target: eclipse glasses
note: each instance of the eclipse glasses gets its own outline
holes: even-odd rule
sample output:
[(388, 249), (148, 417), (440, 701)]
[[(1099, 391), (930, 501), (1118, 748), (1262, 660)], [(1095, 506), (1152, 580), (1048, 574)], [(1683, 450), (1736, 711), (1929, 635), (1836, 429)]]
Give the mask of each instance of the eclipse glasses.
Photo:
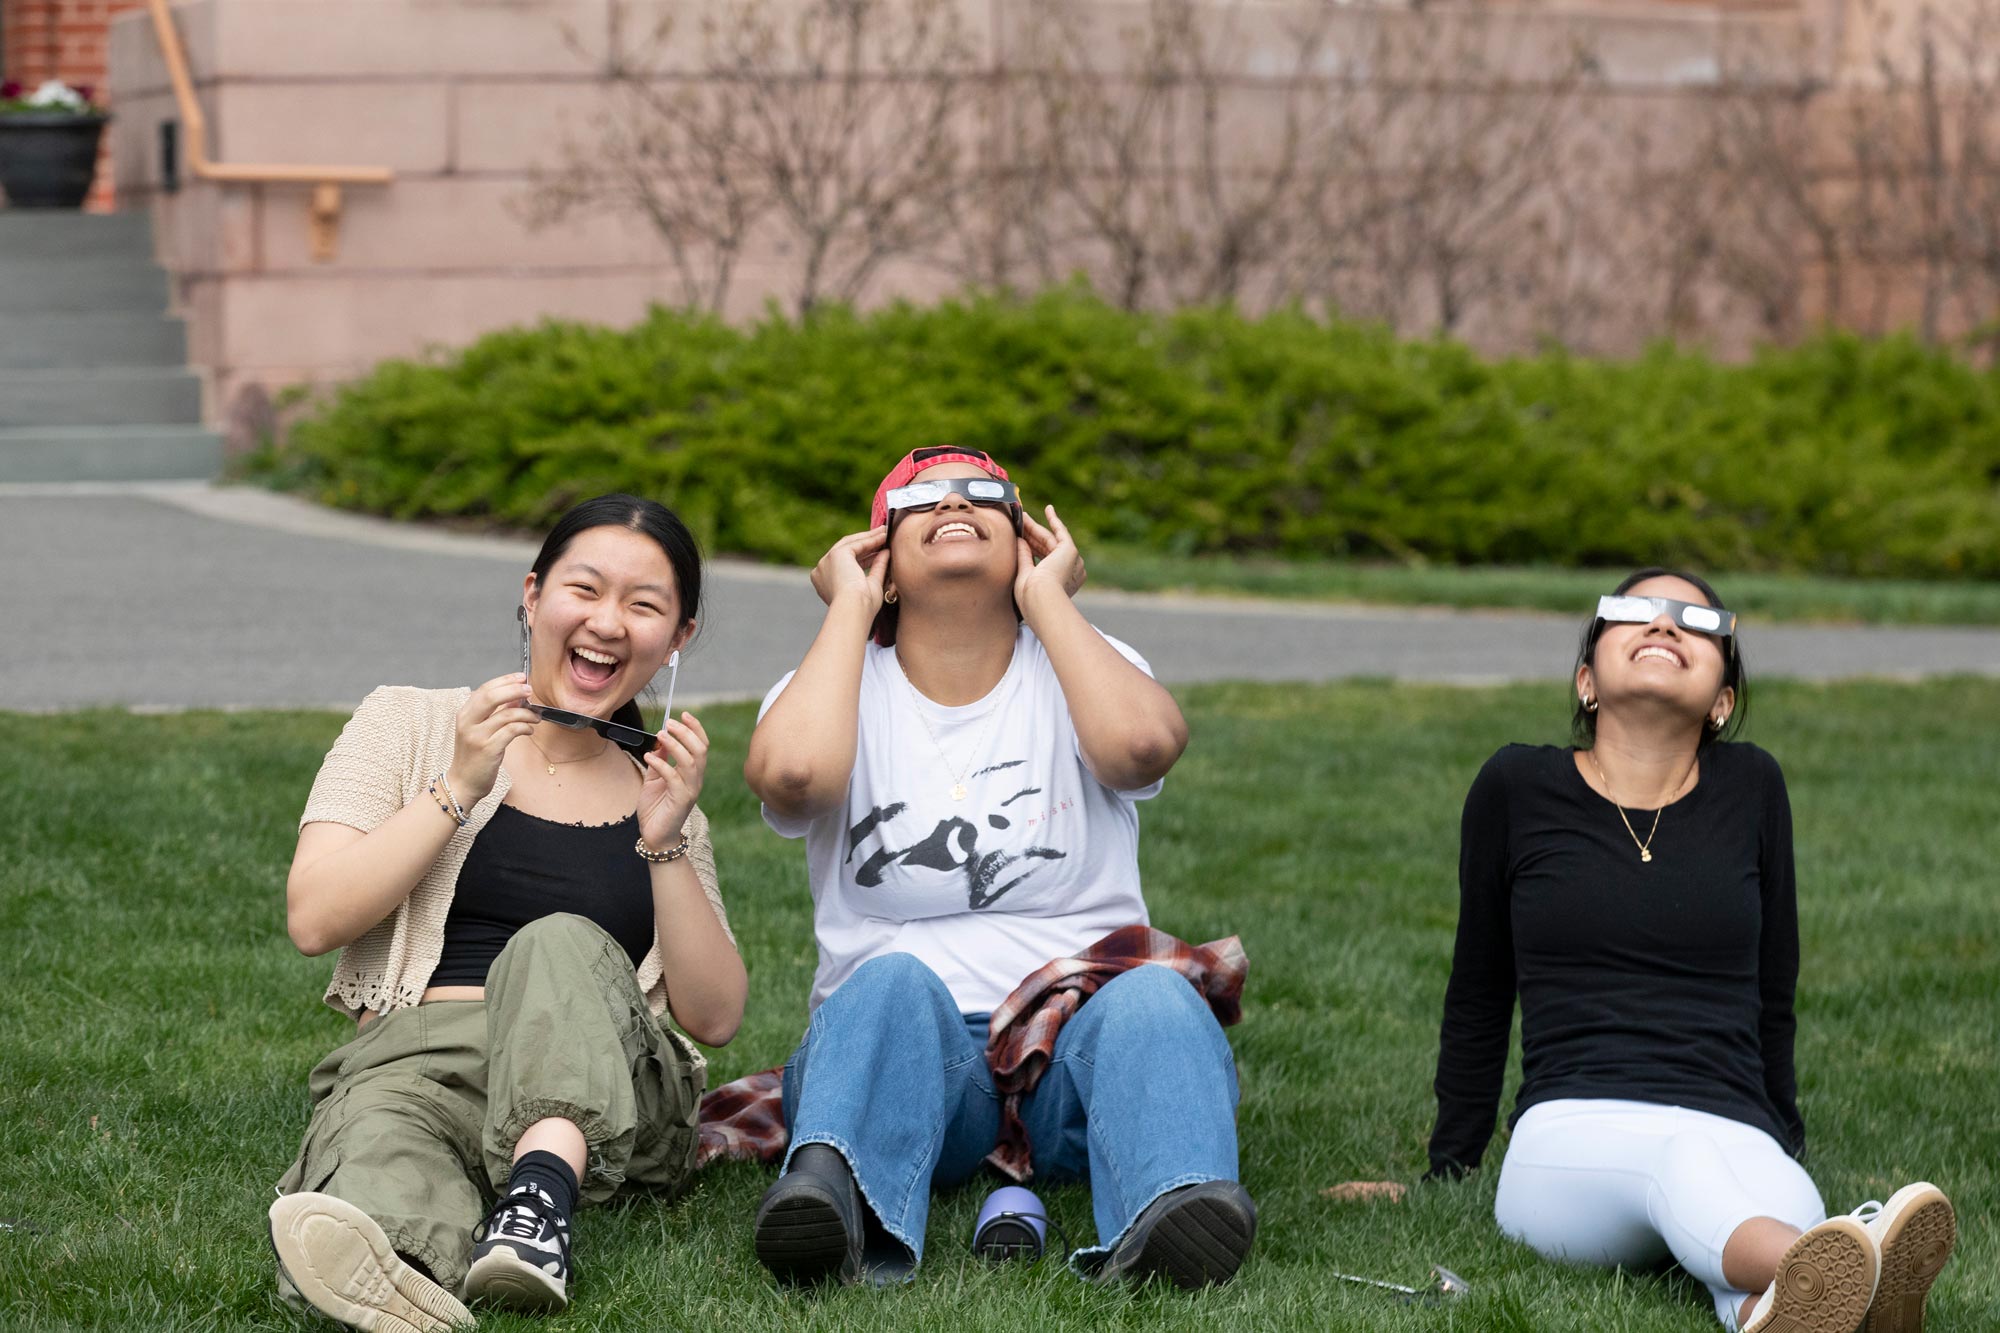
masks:
[(1718, 638), (1732, 636), (1736, 620), (1735, 614), (1725, 609), (1659, 597), (1624, 595), (1600, 596), (1596, 618), (1610, 622), (1648, 624), (1663, 613), (1670, 615), (1676, 624), (1687, 630)]
[(562, 709), (530, 702), (525, 708), (544, 720), (564, 729), (576, 731), (591, 730), (624, 747), (651, 749), (657, 743), (654, 734), (618, 723)]
[[(525, 706), (532, 713), (556, 726), (573, 731), (591, 730), (622, 747), (644, 751), (653, 749), (658, 741), (654, 734), (619, 723), (563, 709), (531, 702)], [(670, 679), (667, 695), (665, 718), (672, 719), (672, 707), (680, 654), (676, 649), (669, 657)]]
[(1019, 504), (1017, 487), (1011, 482), (988, 478), (951, 478), (921, 481), (890, 490), (886, 497), (886, 507), (892, 513), (903, 510), (922, 511), (933, 509), (950, 494), (960, 495), (976, 505), (991, 507), (1015, 506)]
[[(619, 723), (567, 710), (531, 702), (524, 706), (532, 713), (556, 726), (573, 731), (591, 730), (611, 741), (629, 749), (650, 750), (657, 744), (657, 738), (654, 734)], [(530, 675), (531, 632), (527, 622), (525, 606), (517, 607), (517, 620), (520, 630), (521, 675), (525, 678)], [(668, 661), (669, 677), (664, 718), (671, 719), (681, 651), (677, 649), (670, 653)]]

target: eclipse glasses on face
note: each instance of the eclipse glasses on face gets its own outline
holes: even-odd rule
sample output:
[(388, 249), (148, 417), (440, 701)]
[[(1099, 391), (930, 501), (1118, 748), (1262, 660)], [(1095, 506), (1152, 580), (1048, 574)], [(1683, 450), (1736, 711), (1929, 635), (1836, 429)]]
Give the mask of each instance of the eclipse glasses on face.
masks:
[(1018, 506), (1018, 490), (1014, 483), (990, 478), (952, 478), (920, 481), (888, 491), (885, 505), (892, 514), (898, 511), (925, 511), (933, 509), (949, 495), (956, 494), (976, 505), (991, 507)]
[(1720, 608), (1659, 597), (1627, 595), (1606, 595), (1599, 598), (1597, 617), (1608, 622), (1646, 624), (1664, 613), (1670, 615), (1677, 625), (1690, 631), (1718, 638), (1732, 636), (1736, 618), (1733, 612)]

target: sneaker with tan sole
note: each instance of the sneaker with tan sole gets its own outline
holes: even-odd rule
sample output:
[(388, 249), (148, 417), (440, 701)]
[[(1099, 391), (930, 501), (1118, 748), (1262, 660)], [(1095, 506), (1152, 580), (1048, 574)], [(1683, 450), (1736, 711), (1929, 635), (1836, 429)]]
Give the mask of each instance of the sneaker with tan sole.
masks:
[(1928, 1292), (1953, 1251), (1956, 1237), (1955, 1209), (1943, 1192), (1929, 1182), (1918, 1182), (1897, 1191), (1885, 1205), (1870, 1201), (1852, 1215), (1864, 1221), (1880, 1252), (1880, 1280), (1862, 1333), (1921, 1333), (1925, 1325), (1925, 1305)]
[(453, 1295), (401, 1259), (378, 1224), (352, 1204), (330, 1195), (307, 1192), (281, 1196), (269, 1209), (269, 1234), (282, 1274), (304, 1301), (329, 1317), (365, 1333), (441, 1333), (473, 1326), (473, 1316)]
[(1757, 1303), (1741, 1333), (1857, 1333), (1866, 1317), (1876, 1290), (1880, 1265), (1877, 1247), (1866, 1226), (1852, 1217), (1843, 1216), (1822, 1221), (1795, 1240), (1779, 1262), (1776, 1278)]
[(529, 1185), (502, 1197), (474, 1231), (475, 1243), (467, 1273), (457, 1294), (468, 1304), (485, 1303), (513, 1310), (551, 1313), (565, 1309), (572, 1264), (569, 1221), (546, 1192)]

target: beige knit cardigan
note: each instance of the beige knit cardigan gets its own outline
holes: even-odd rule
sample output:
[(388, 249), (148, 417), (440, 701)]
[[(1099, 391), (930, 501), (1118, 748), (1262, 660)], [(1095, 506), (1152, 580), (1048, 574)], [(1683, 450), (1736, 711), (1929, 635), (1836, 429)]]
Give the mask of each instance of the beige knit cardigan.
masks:
[[(471, 690), (384, 686), (369, 694), (343, 729), (317, 775), (299, 824), (328, 821), (370, 832), (415, 799), (431, 800), (426, 786), (450, 765), (455, 747), (456, 715)], [(457, 830), (408, 898), (388, 917), (342, 949), (324, 1000), (351, 1018), (366, 1010), (385, 1012), (418, 1003), (441, 956), (445, 924), (457, 878), (471, 844), (510, 790), (511, 778), (503, 766), (492, 792), (468, 811), (469, 824)], [(718, 921), (734, 944), (720, 893), (706, 816), (696, 807), (683, 825), (692, 845), (688, 856)], [(655, 1016), (665, 1011), (667, 994), (656, 926), (652, 947), (636, 969), (636, 978)]]

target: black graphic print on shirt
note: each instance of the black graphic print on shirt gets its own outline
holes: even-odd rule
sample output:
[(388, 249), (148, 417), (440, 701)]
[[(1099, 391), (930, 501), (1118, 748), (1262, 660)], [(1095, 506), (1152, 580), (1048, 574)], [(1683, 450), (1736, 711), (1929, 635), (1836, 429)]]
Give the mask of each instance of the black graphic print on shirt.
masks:
[[(879, 887), (888, 868), (896, 863), (940, 871), (963, 870), (969, 911), (985, 910), (1034, 875), (1038, 867), (1033, 862), (1064, 859), (1068, 852), (1049, 846), (1031, 846), (1016, 852), (1003, 849), (979, 852), (980, 824), (956, 815), (939, 820), (929, 834), (909, 847), (891, 848), (886, 841), (885, 826), (909, 808), (905, 801), (875, 807), (848, 829), (848, 864), (871, 837), (877, 844), (855, 872), (856, 885), (867, 888)], [(986, 827), (998, 832), (1010, 828), (1019, 815), (1003, 813), (1016, 802), (1042, 793), (1040, 787), (1025, 787), (1015, 791), (982, 818)], [(976, 773), (975, 778), (1022, 766), (1025, 759), (995, 764)], [(1046, 814), (1028, 822), (1046, 822)]]

